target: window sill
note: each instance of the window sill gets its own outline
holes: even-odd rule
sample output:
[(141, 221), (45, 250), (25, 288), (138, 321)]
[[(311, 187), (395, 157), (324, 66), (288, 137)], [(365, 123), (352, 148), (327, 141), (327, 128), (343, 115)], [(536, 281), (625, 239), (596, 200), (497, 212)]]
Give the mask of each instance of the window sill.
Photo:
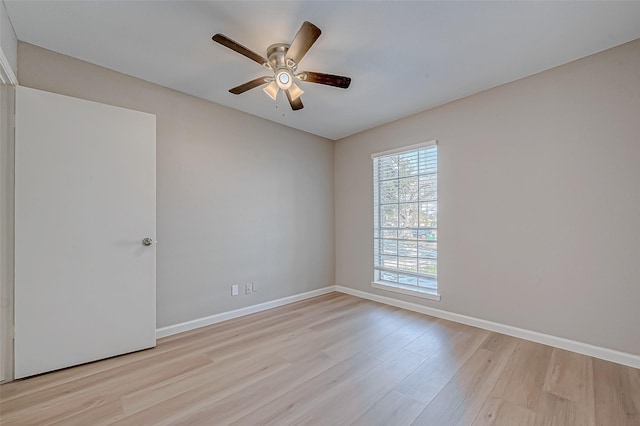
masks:
[(436, 301), (440, 301), (441, 297), (433, 290), (416, 288), (412, 286), (407, 286), (400, 284), (376, 281), (377, 282), (372, 282), (372, 287), (375, 288), (384, 290), (413, 296), (432, 300)]

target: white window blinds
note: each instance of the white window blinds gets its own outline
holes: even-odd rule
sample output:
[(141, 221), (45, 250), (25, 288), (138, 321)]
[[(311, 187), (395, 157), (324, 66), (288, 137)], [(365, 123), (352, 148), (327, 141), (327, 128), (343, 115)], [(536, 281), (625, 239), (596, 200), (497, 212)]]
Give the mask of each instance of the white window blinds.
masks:
[(408, 290), (437, 294), (437, 146), (433, 143), (410, 147), (403, 151), (392, 151), (373, 156), (374, 200), (374, 282)]

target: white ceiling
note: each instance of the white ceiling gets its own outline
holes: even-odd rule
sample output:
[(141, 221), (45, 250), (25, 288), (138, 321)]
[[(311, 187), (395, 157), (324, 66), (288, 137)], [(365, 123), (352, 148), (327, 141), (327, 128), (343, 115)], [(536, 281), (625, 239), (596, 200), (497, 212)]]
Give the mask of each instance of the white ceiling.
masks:
[[(301, 130), (332, 139), (338, 139), (577, 59), (640, 37), (640, 2), (534, 2), (320, 1), (20, 1), (4, 0), (19, 39)], [(353, 78), (348, 90), (302, 82), (304, 109), (293, 113), (282, 93), (278, 105), (257, 88), (238, 96), (228, 93), (229, 88), (266, 74), (258, 64), (212, 41), (212, 35), (220, 32), (264, 56), (267, 46), (276, 42), (290, 42), (304, 20), (312, 21), (324, 32), (301, 63), (299, 69), (343, 75)]]

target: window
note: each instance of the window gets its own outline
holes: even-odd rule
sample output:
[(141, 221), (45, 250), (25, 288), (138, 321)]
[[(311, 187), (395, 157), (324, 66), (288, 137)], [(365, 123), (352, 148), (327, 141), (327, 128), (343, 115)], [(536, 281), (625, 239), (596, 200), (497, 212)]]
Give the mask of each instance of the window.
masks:
[(437, 289), (437, 147), (435, 141), (373, 155), (374, 199), (374, 287), (439, 300)]

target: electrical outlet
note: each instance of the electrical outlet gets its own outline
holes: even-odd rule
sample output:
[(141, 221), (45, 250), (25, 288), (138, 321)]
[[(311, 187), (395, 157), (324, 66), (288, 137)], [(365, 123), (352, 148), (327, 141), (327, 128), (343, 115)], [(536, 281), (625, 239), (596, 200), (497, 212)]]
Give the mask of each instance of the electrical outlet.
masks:
[(245, 284), (245, 294), (247, 294), (248, 295), (253, 293), (253, 287), (252, 283), (249, 283)]
[(239, 286), (237, 285), (232, 285), (231, 288), (231, 295), (233, 296), (237, 296), (239, 293)]

